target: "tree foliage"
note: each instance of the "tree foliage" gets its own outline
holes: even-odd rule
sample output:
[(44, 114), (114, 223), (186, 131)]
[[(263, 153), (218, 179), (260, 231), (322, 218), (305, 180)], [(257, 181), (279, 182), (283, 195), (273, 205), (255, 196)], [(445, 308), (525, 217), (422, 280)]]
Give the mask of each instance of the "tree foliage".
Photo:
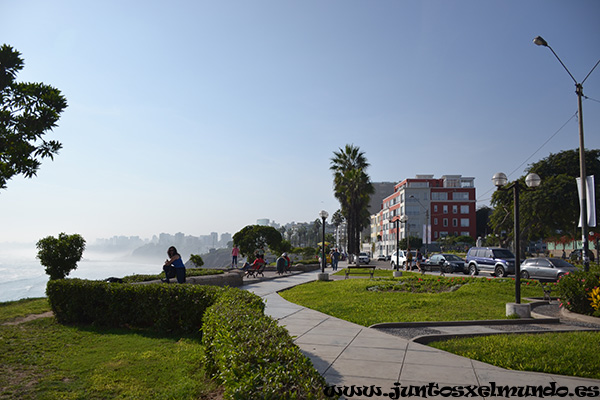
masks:
[(199, 268), (203, 266), (204, 264), (204, 262), (201, 256), (200, 255), (192, 254), (190, 256), (190, 260), (195, 266)]
[(333, 185), (334, 189), (334, 194), (340, 203), (341, 207), (341, 212), (347, 223), (347, 229), (348, 251), (351, 255), (360, 253), (360, 233), (364, 227), (370, 226), (370, 219), (368, 208), (370, 197), (374, 192), (374, 188), (367, 173), (365, 172), (369, 165), (363, 152), (356, 146), (347, 144), (344, 149), (334, 152), (334, 157), (331, 157), (330, 170), (333, 171), (334, 179)]
[(282, 237), (280, 232), (276, 229), (270, 226), (252, 225), (248, 225), (232, 236), (235, 243), (238, 245), (240, 252), (243, 256), (247, 257), (249, 261), (253, 261), (255, 257), (254, 252), (258, 249), (269, 249), (275, 252), (280, 252), (282, 248)]
[(50, 276), (50, 280), (60, 279), (64, 279), (71, 271), (76, 269), (77, 263), (81, 260), (83, 252), (85, 249), (85, 240), (81, 235), (77, 234), (68, 235), (61, 232), (57, 238), (50, 236), (39, 240), (36, 245), (38, 252), (37, 257), (45, 268), (46, 273)]
[[(542, 180), (541, 185), (533, 191), (521, 190), (519, 202), (520, 212), (520, 236), (524, 241), (555, 237), (563, 235), (576, 236), (580, 210), (577, 186), (575, 178), (579, 177), (579, 152), (575, 149), (553, 154), (531, 165), (525, 173), (534, 172), (540, 176)], [(503, 231), (510, 232), (509, 236), (513, 237), (514, 206), (513, 201), (513, 191), (497, 191), (493, 194), (491, 203), (495, 208), (490, 217), (490, 224), (496, 233)], [(587, 175), (595, 175), (596, 210), (598, 216), (598, 201), (600, 178), (600, 150), (586, 150), (586, 169)], [(518, 179), (522, 188), (526, 188), (524, 175)]]
[(46, 141), (43, 136), (55, 127), (62, 111), (68, 106), (66, 100), (61, 94), (59, 90), (41, 83), (19, 83), (15, 81), (17, 73), (23, 68), (24, 64), (19, 52), (7, 45), (1, 45), (0, 50), (0, 189), (5, 189), (8, 180), (17, 175), (22, 174), (28, 178), (35, 176), (43, 158), (52, 158), (62, 147), (60, 142), (53, 140)]

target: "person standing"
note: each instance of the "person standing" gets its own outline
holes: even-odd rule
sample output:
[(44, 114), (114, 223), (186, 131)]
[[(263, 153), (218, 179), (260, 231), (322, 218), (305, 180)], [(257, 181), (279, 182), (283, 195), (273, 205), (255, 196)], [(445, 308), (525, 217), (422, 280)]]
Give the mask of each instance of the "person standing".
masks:
[(239, 253), (239, 248), (234, 243), (233, 247), (231, 255), (232, 255), (232, 265), (231, 263), (232, 268), (237, 268), (237, 264)]
[(170, 283), (169, 277), (172, 276), (172, 270), (174, 270), (177, 282), (181, 284), (186, 282), (186, 270), (185, 266), (181, 257), (174, 246), (170, 246), (167, 252), (169, 258), (165, 262), (163, 268), (166, 278), (160, 280), (165, 283)]
[(331, 254), (332, 266), (333, 271), (337, 271), (338, 267), (338, 262), (340, 255), (340, 254), (336, 248), (334, 248)]

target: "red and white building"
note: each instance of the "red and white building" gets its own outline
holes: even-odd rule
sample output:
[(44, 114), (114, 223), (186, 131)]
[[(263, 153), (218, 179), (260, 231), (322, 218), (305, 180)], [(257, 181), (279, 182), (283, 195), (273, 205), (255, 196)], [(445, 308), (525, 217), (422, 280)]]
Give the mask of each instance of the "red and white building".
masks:
[[(375, 244), (375, 253), (390, 255), (396, 248), (397, 226), (399, 230), (400, 247), (405, 249), (407, 236), (414, 236), (422, 238), (424, 244), (436, 242), (439, 238), (450, 235), (476, 237), (476, 203), (474, 178), (457, 175), (445, 175), (440, 178), (435, 178), (431, 175), (418, 175), (414, 178), (408, 178), (398, 183), (394, 188), (394, 193), (383, 199), (380, 211), (371, 216), (371, 242)], [(396, 222), (398, 218), (401, 222)]]

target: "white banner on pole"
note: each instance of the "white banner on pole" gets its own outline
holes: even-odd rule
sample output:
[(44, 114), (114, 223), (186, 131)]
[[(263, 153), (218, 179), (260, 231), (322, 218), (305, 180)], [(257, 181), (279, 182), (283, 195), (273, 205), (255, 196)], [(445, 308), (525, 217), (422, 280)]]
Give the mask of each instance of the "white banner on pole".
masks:
[[(591, 176), (587, 176), (586, 183), (586, 196), (588, 223), (589, 227), (596, 227), (595, 198), (595, 186), (594, 175)], [(581, 182), (581, 178), (576, 178), (578, 190), (579, 197), (580, 201), (582, 196)], [(580, 215), (579, 222), (578, 226), (581, 227), (583, 218), (582, 214), (580, 209)]]

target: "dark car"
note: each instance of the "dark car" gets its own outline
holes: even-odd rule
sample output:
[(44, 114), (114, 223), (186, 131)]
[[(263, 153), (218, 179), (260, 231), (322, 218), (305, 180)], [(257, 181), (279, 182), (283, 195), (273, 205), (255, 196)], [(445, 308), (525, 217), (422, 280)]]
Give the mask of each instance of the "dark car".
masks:
[(560, 279), (560, 277), (568, 273), (577, 271), (577, 268), (568, 262), (560, 258), (530, 258), (523, 261), (521, 265), (521, 277), (525, 279), (534, 278), (540, 280), (550, 280), (554, 281)]
[(477, 275), (481, 272), (488, 272), (495, 276), (500, 277), (515, 273), (515, 257), (511, 251), (505, 248), (489, 247), (473, 247), (469, 249), (466, 257), (466, 261), (470, 275)]
[(427, 260), (423, 263), (422, 267), (427, 271), (439, 270), (445, 273), (461, 272), (467, 275), (468, 271), (466, 267), (465, 261), (459, 257), (453, 254), (434, 254)]

